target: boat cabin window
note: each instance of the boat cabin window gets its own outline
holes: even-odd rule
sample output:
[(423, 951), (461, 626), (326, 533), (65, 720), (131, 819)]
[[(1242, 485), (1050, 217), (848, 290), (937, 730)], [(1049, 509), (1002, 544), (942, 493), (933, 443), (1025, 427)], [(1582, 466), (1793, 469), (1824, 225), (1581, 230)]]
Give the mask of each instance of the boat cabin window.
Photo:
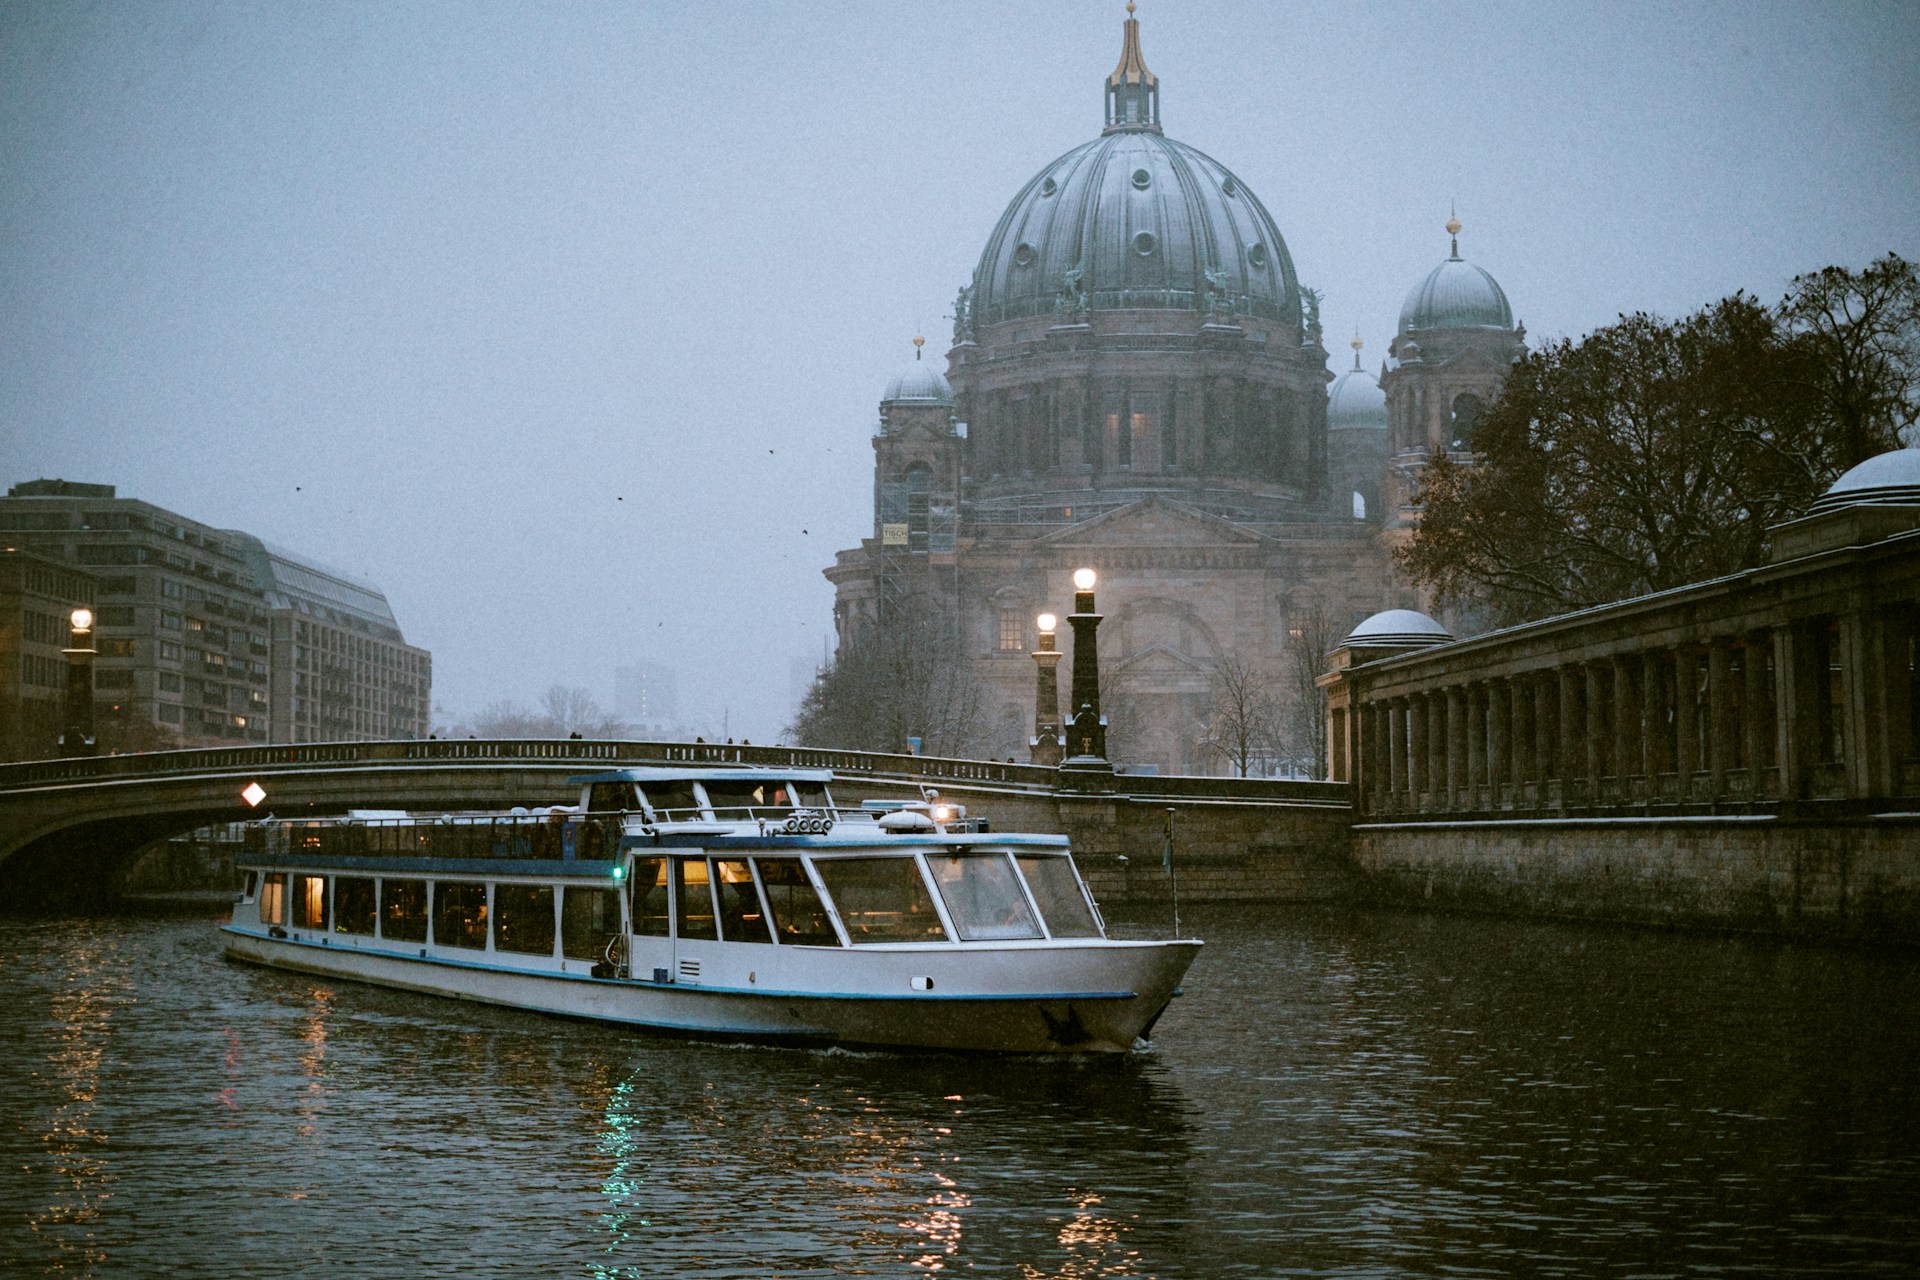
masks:
[(910, 856), (822, 859), (814, 863), (852, 943), (942, 941), (946, 937), (916, 861)]
[(775, 781), (754, 782), (727, 780), (708, 780), (703, 783), (715, 819), (735, 819), (779, 815), (783, 816), (796, 806), (791, 783)]
[(594, 813), (636, 812), (640, 809), (635, 784), (628, 782), (604, 782), (592, 784), (589, 791), (588, 810)]
[(825, 908), (798, 858), (755, 858), (754, 863), (773, 921), (776, 941), (788, 945), (838, 946), (840, 942)]
[(704, 816), (701, 805), (691, 782), (687, 781), (648, 782), (642, 790), (643, 797), (652, 809), (655, 821), (700, 821)]
[(373, 879), (364, 877), (337, 877), (334, 888), (334, 932), (372, 937), (375, 932), (376, 910), (376, 887)]
[(731, 942), (771, 943), (772, 939), (748, 861), (741, 860), (715, 860), (713, 881), (718, 904), (723, 940)]
[(619, 898), (615, 890), (608, 888), (577, 886), (565, 886), (562, 902), (562, 953), (569, 958), (600, 960), (604, 955), (608, 942), (621, 933)]
[(328, 927), (327, 884), (325, 876), (296, 875), (293, 879), (293, 923), (295, 927), (322, 930)]
[(680, 939), (718, 940), (707, 861), (703, 858), (675, 858), (674, 863), (677, 933)]
[(666, 937), (670, 931), (670, 913), (666, 859), (656, 858), (635, 858), (629, 880), (631, 917), (634, 933), (645, 936)]
[(927, 854), (926, 860), (957, 932), (963, 940), (1039, 939), (1043, 935), (1021, 888), (1010, 856), (1002, 852), (943, 855)]
[(1063, 856), (1019, 856), (1017, 862), (1050, 934), (1055, 938), (1101, 937), (1101, 930), (1089, 906), (1070, 859)]
[(484, 950), (487, 944), (488, 930), (487, 892), (485, 883), (440, 881), (433, 886), (433, 943), (440, 946)]
[(546, 885), (502, 884), (494, 886), (494, 950), (520, 954), (552, 956), (556, 933), (553, 887)]
[(259, 916), (262, 924), (272, 925), (285, 924), (285, 875), (270, 874), (265, 876), (259, 888)]
[(425, 942), (427, 937), (427, 894), (425, 880), (384, 879), (380, 881), (382, 937), (396, 941)]
[[(259, 873), (255, 871), (247, 871), (241, 898), (242, 902), (253, 902), (257, 896), (259, 880)], [(247, 837), (252, 838), (254, 833), (250, 831)]]

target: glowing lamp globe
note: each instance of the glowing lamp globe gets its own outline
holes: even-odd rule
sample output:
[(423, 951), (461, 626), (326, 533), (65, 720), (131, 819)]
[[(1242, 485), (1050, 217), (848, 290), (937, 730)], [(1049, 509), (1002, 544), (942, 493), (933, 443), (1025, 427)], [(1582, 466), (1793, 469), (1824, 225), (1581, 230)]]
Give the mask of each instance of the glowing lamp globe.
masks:
[(89, 609), (83, 607), (72, 610), (70, 617), (71, 625), (74, 630), (89, 630), (93, 624), (95, 614)]
[(1038, 630), (1044, 633), (1051, 633), (1055, 631), (1057, 626), (1057, 617), (1051, 613), (1044, 613), (1037, 616), (1037, 624)]
[(1082, 568), (1075, 571), (1073, 575), (1073, 582), (1078, 591), (1091, 591), (1097, 582), (1095, 571), (1090, 568)]

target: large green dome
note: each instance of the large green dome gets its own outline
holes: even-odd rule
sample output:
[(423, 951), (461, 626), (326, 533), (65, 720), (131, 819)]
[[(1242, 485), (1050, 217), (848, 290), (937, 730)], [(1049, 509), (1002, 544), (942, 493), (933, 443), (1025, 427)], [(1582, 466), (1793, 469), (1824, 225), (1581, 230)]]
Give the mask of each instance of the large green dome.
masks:
[(1163, 136), (1158, 119), (1158, 82), (1139, 59), (1137, 21), (1129, 19), (1121, 63), (1108, 81), (1108, 124), (1104, 134), (1049, 163), (1020, 190), (990, 235), (974, 275), (969, 319), (976, 329), (1036, 314), (1145, 309), (1238, 312), (1298, 323), (1301, 304), (1294, 267), (1277, 226), (1258, 198), (1223, 165), (1194, 148)]

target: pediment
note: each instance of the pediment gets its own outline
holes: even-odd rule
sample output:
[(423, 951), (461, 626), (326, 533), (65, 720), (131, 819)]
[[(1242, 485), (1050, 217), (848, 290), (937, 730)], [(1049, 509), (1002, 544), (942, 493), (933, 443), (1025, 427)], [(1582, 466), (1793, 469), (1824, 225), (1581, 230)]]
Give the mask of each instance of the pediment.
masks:
[(1136, 653), (1129, 655), (1110, 665), (1113, 672), (1131, 678), (1197, 675), (1210, 678), (1214, 669), (1210, 665), (1196, 658), (1161, 644), (1154, 644)]
[(1040, 538), (1040, 545), (1063, 549), (1082, 547), (1100, 549), (1123, 547), (1258, 547), (1266, 541), (1261, 536), (1231, 522), (1161, 496), (1154, 495)]

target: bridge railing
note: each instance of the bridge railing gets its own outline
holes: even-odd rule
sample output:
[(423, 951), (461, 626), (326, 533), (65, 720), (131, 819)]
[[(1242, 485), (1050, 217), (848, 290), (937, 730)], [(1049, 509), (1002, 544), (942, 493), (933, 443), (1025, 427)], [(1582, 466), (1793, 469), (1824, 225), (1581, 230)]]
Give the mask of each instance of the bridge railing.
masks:
[[(829, 769), (837, 773), (887, 777), (916, 782), (987, 785), (1048, 794), (1060, 787), (1057, 769), (1020, 763), (886, 753), (751, 744), (532, 739), (421, 740), (283, 744), (65, 758), (0, 764), (0, 793), (54, 784), (220, 772), (267, 773), (288, 769), (474, 762), (576, 763), (584, 769), (632, 764), (730, 764)], [(1136, 799), (1213, 799), (1346, 805), (1350, 794), (1347, 784), (1269, 779), (1129, 774), (1114, 777), (1114, 790)]]

